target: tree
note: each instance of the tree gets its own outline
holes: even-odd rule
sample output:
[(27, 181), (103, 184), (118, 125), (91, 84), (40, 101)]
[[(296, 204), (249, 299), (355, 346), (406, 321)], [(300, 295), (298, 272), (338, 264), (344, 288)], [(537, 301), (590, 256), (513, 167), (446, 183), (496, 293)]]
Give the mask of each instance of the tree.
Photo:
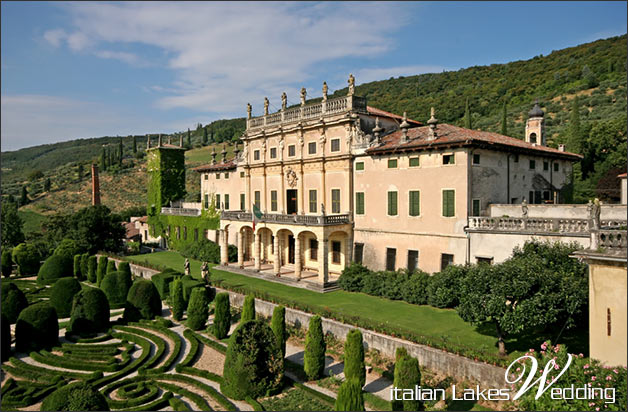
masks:
[(119, 166), (122, 166), (123, 154), (123, 143), (122, 138), (119, 139), (118, 152), (118, 160)]
[(78, 181), (80, 182), (82, 179), (84, 175), (84, 168), (82, 163), (79, 163), (77, 166), (77, 171)]
[(81, 257), (83, 257), (79, 254), (76, 254), (73, 259), (73, 274), (75, 278), (80, 279), (81, 279), (82, 275), (81, 274)]
[(101, 154), (101, 159), (100, 161), (102, 170), (105, 171), (107, 170), (107, 157), (105, 149), (103, 146)]
[(87, 275), (86, 277), (88, 281), (92, 283), (96, 283), (97, 281), (97, 269), (98, 265), (96, 256), (89, 256), (88, 261), (88, 268)]
[(109, 326), (110, 310), (109, 304), (106, 295), (100, 288), (89, 287), (78, 292), (74, 298), (68, 329), (68, 333), (81, 335), (82, 334), (91, 334), (107, 330)]
[(286, 349), (286, 343), (287, 337), (285, 325), (285, 306), (276, 306), (273, 311), (271, 322), (271, 328), (273, 331), (277, 340), (277, 342), (281, 350), (282, 357), (285, 357)]
[(42, 171), (40, 170), (35, 170), (31, 172), (30, 172), (27, 177), (30, 182), (33, 182), (38, 180), (44, 177), (44, 175)]
[(142, 319), (154, 319), (155, 316), (161, 315), (161, 300), (158, 292), (152, 281), (145, 279), (137, 279), (133, 284), (128, 292), (127, 301), (123, 317), (124, 321), (136, 322)]
[(32, 243), (21, 243), (12, 250), (12, 257), (13, 261), (18, 267), (18, 273), (21, 275), (31, 275), (36, 273), (39, 269), (41, 256), (40, 256), (38, 251)]
[(175, 278), (170, 287), (170, 293), (172, 309), (172, 315), (174, 320), (181, 321), (183, 317), (185, 306), (185, 301), (183, 295), (183, 288), (181, 279)]
[(16, 322), (20, 313), (29, 305), (24, 293), (14, 283), (2, 282), (1, 291), (1, 305), (0, 309), (2, 313), (8, 320), (8, 322), (12, 324)]
[(88, 278), (89, 264), (89, 259), (90, 255), (87, 253), (83, 253), (81, 256), (80, 267), (80, 271), (81, 275), (80, 280), (85, 280)]
[(111, 212), (109, 208), (103, 205), (85, 207), (73, 215), (65, 216), (61, 216), (55, 219), (49, 219), (44, 226), (47, 232), (52, 232), (46, 235), (56, 238), (48, 240), (53, 241), (57, 239), (69, 238), (74, 240), (78, 246), (80, 250), (88, 252), (92, 254), (102, 250), (107, 251), (120, 251), (122, 248), (122, 240), (125, 236), (125, 229), (120, 223), (119, 217)]
[(226, 292), (216, 294), (215, 303), (213, 333), (217, 339), (223, 339), (227, 337), (231, 326), (231, 318), (229, 296), (230, 295)]
[(340, 386), (334, 407), (334, 411), (365, 411), (362, 387), (357, 379), (353, 378), (354, 379), (348, 379)]
[(113, 260), (108, 260), (106, 269), (106, 273), (112, 273), (117, 271), (116, 264), (117, 263)]
[[(421, 385), (421, 377), (418, 360), (416, 358), (408, 356), (407, 354), (403, 355), (396, 359), (394, 370), (394, 380), (393, 387), (400, 389), (410, 389), (414, 391), (415, 387)], [(393, 411), (419, 411), (423, 410), (423, 403), (419, 400), (399, 400), (393, 399), (391, 401)]]
[(465, 105), (465, 111), (464, 120), (465, 128), (470, 129), (472, 129), (472, 122), (469, 104), (469, 100), (467, 97)]
[(1, 331), (0, 341), (1, 347), (0, 351), (1, 355), (1, 361), (4, 362), (10, 358), (11, 354), (11, 330), (9, 321), (3, 312), (2, 312), (0, 325)]
[(91, 385), (83, 381), (68, 385), (64, 385), (58, 388), (44, 399), (41, 408), (42, 411), (110, 411), (106, 398), (100, 392)]
[(137, 138), (134, 134), (133, 139), (133, 153), (136, 154), (137, 152)]
[(44, 190), (45, 192), (49, 192), (51, 189), (51, 181), (49, 177), (45, 179), (44, 186)]
[(241, 315), (240, 324), (244, 323), (250, 320), (254, 320), (256, 315), (255, 312), (255, 298), (251, 295), (246, 295), (244, 301)]
[(501, 134), (505, 136), (508, 136), (507, 115), (507, 104), (505, 99), (503, 102), (502, 118), (501, 125)]
[(3, 249), (9, 247), (16, 246), (24, 241), (23, 222), (19, 216), (16, 203), (4, 201), (1, 207), (1, 237), (2, 235), (1, 244)]
[(122, 271), (115, 271), (113, 272), (108, 272), (103, 279), (100, 285), (101, 290), (105, 293), (111, 309), (124, 308), (129, 290), (132, 284), (132, 280), (128, 274)]
[(206, 146), (208, 143), (208, 136), (207, 129), (205, 126), (203, 129), (203, 135), (202, 142), (203, 146)]
[(1, 272), (3, 277), (10, 277), (12, 270), (13, 262), (11, 254), (12, 251), (6, 247), (3, 247), (1, 255)]
[(319, 315), (315, 315), (310, 320), (305, 342), (304, 365), (304, 370), (309, 380), (315, 380), (321, 377), (323, 373), (325, 365), (325, 360), (326, 344), (322, 328), (322, 321)]
[(99, 287), (106, 274), (107, 273), (108, 259), (106, 256), (100, 256), (98, 260), (97, 273), (96, 282)]
[(50, 349), (58, 343), (59, 328), (57, 315), (55, 309), (47, 302), (40, 302), (25, 308), (20, 314), (16, 323), (15, 334), (16, 342), (15, 347), (18, 352), (30, 353), (32, 351), (38, 351), (41, 349)]
[(37, 283), (42, 285), (55, 283), (59, 279), (65, 277), (72, 277), (73, 274), (72, 259), (62, 254), (54, 254), (46, 259), (39, 270), (37, 277)]
[(356, 378), (361, 385), (360, 387), (363, 387), (365, 383), (366, 373), (364, 361), (364, 350), (362, 334), (358, 329), (353, 329), (347, 334), (346, 338), (344, 356), (344, 370), (345, 378), (347, 379)]
[(188, 146), (191, 146), (191, 135), (190, 130), (188, 127), (187, 134), (187, 142)]
[(72, 305), (74, 296), (81, 290), (81, 285), (76, 278), (68, 277), (57, 280), (50, 289), (50, 304), (54, 307), (59, 318), (68, 318), (71, 314)]
[(209, 315), (209, 301), (205, 287), (192, 289), (187, 310), (187, 326), (193, 330), (200, 330), (204, 328)]
[(21, 190), (20, 203), (19, 201), (20, 206), (23, 206), (29, 203), (29, 201), (28, 194), (26, 186), (22, 186)]

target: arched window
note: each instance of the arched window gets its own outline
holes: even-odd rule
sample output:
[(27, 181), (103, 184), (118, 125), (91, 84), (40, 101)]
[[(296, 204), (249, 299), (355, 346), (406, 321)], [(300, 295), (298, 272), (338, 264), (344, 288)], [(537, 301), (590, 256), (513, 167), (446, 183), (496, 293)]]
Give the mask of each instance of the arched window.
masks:
[(532, 143), (537, 143), (537, 137), (536, 133), (531, 133), (529, 139), (531, 144)]

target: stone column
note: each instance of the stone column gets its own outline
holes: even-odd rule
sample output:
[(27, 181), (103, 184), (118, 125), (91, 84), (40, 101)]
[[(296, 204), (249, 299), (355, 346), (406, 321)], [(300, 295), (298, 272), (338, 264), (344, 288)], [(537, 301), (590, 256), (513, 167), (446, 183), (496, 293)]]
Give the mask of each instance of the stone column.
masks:
[(300, 213), (301, 215), (305, 214), (306, 210), (305, 202), (304, 183), (304, 170), (303, 172), (304, 165), (302, 164), (300, 165), (299, 176), (299, 195), (300, 209)]
[(220, 232), (220, 255), (221, 265), (228, 265), (228, 233), (225, 229), (221, 229)]
[(300, 236), (296, 236), (295, 239), (295, 275), (297, 279), (297, 280), (301, 280), (302, 270), (301, 246), (301, 241)]
[(278, 197), (278, 201), (280, 202), (278, 209), (281, 214), (285, 214), (286, 212), (286, 200), (285, 185), (284, 187), (285, 181), (284, 167), (283, 164), (280, 167), (280, 177), (281, 181), (280, 188), (280, 192)]
[(344, 259), (344, 265), (345, 267), (349, 266), (350, 262), (352, 261), (353, 241), (353, 236), (351, 235), (346, 238), (346, 251)]
[(260, 256), (261, 248), (261, 237), (259, 233), (255, 233), (254, 236), (254, 267), (256, 271), (260, 271), (261, 267), (261, 260)]
[(240, 231), (238, 234), (238, 266), (241, 268), (245, 267), (244, 266), (244, 232)]
[(275, 275), (279, 277), (280, 271), (280, 266), (281, 255), (280, 246), (279, 235), (275, 233), (274, 240), (274, 265), (273, 270)]
[(327, 283), (328, 279), (328, 239), (325, 239), (319, 242), (318, 258), (319, 264), (319, 270), (318, 279), (321, 284)]
[(252, 203), (253, 199), (251, 197), (251, 179), (250, 175), (251, 171), (248, 167), (245, 170), (246, 183), (245, 202), (245, 211), (250, 212), (252, 209)]
[(326, 187), (325, 168), (325, 164), (324, 159), (321, 165), (321, 202), (323, 206), (324, 204), (325, 209), (325, 213), (321, 209), (321, 214), (328, 214), (328, 210), (326, 202)]

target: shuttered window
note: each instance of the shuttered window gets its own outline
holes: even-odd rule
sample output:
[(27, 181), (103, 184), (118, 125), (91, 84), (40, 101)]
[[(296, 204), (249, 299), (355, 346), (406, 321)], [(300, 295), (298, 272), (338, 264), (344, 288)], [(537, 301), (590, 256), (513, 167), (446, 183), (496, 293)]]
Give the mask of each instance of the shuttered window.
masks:
[(241, 193), (240, 196), (240, 210), (246, 210), (245, 194), (243, 193)]
[(409, 194), (409, 215), (412, 216), (419, 216), (420, 214), (420, 192), (418, 191), (410, 191)]
[(354, 261), (358, 263), (362, 263), (363, 259), (363, 255), (364, 245), (363, 243), (355, 243), (354, 246)]
[(271, 211), (277, 211), (277, 191), (273, 191), (275, 190), (271, 191)]
[(391, 216), (395, 216), (398, 214), (397, 193), (396, 191), (389, 191), (388, 194), (388, 215)]
[(454, 258), (455, 257), (451, 254), (441, 254), (441, 271), (445, 269), (448, 266), (452, 264), (453, 264)]
[(412, 273), (413, 272), (417, 269), (418, 265), (418, 251), (416, 250), (408, 250), (408, 257), (407, 268), (408, 272)]
[(419, 157), (413, 157), (409, 159), (409, 166), (412, 167), (418, 167), (420, 165), (419, 161)]
[(364, 203), (364, 192), (356, 192), (356, 214), (359, 215), (364, 215), (365, 206)]
[(260, 208), (261, 200), (260, 201), (261, 196), (261, 192), (259, 191), (255, 191), (254, 194), (254, 204), (258, 207), (256, 208)]
[(442, 217), (451, 217), (455, 216), (455, 190), (443, 190), (442, 195)]
[(316, 213), (317, 211), (317, 191), (315, 190), (310, 190), (309, 193), (309, 209), (310, 213)]
[(230, 206), (229, 205), (229, 194), (225, 194), (224, 197), (224, 210), (229, 210)]
[(396, 259), (396, 249), (394, 248), (387, 248), (386, 251), (386, 270), (389, 271), (395, 271)]
[(220, 209), (221, 207), (221, 199), (220, 194), (216, 194), (216, 209)]
[(331, 193), (332, 195), (332, 213), (340, 213), (340, 189), (332, 189)]

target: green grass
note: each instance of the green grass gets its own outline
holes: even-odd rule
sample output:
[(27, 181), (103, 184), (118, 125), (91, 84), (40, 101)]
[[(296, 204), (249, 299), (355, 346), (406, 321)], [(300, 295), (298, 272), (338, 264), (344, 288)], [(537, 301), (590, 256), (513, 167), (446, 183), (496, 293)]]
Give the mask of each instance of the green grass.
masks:
[(294, 388), (283, 392), (280, 396), (276, 396), (264, 399), (258, 399), (259, 403), (261, 403), (265, 410), (270, 411), (333, 411), (333, 405), (329, 405), (310, 395), (304, 391), (298, 388)]
[(36, 212), (29, 210), (19, 210), (18, 214), (24, 223), (23, 230), (24, 233), (37, 232), (41, 232), (41, 224), (46, 220), (46, 216)]

